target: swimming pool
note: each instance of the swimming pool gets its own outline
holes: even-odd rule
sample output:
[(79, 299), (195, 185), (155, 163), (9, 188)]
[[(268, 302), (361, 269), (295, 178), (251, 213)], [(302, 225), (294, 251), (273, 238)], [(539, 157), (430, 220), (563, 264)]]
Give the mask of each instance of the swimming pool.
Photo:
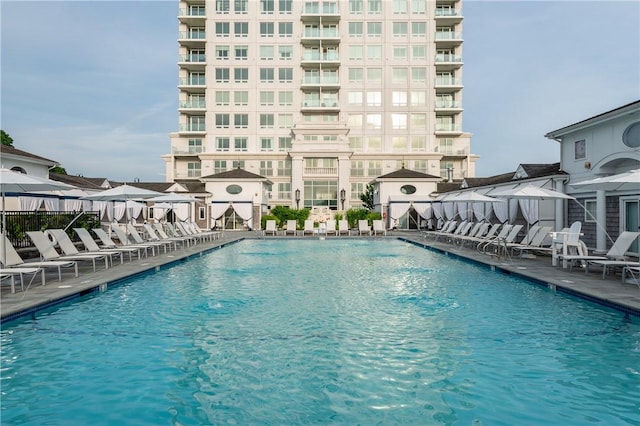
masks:
[(2, 332), (1, 415), (3, 424), (241, 424), (574, 424), (639, 424), (640, 376), (640, 326), (619, 314), (398, 240), (248, 240), (84, 298), (80, 303), (67, 304), (5, 326)]

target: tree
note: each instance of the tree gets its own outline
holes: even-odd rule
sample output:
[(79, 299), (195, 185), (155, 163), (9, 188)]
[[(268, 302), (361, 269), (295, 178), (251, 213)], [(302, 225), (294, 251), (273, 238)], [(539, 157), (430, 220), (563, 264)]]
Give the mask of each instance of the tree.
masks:
[(0, 134), (1, 144), (7, 146), (13, 147), (13, 138), (7, 133), (3, 130), (0, 129)]
[(66, 169), (60, 166), (55, 166), (48, 171), (59, 174), (63, 174), (65, 175), (67, 174)]
[(362, 206), (370, 212), (374, 210), (374, 190), (373, 186), (368, 184), (367, 186), (366, 184), (365, 191), (360, 195), (360, 199), (364, 205)]

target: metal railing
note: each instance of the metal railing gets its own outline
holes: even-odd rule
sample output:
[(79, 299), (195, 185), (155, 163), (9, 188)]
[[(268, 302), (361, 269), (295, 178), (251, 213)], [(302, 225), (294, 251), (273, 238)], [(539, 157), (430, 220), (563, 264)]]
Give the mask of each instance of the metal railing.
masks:
[[(72, 223), (72, 227), (83, 227), (89, 229), (100, 227), (100, 217), (99, 212), (89, 212), (43, 211), (30, 212), (18, 211), (6, 211), (6, 234), (10, 242), (16, 248), (32, 247), (32, 243), (25, 232), (34, 231), (40, 231), (48, 229), (63, 229)], [(70, 235), (73, 233), (68, 231)]]

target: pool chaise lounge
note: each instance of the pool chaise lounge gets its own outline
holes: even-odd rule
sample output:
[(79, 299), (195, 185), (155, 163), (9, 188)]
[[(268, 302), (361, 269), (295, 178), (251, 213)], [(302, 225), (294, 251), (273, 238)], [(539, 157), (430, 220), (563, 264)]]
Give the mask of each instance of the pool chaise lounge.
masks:
[(41, 258), (47, 261), (61, 261), (70, 260), (77, 261), (92, 262), (94, 273), (96, 269), (96, 260), (105, 260), (105, 269), (108, 269), (109, 265), (109, 260), (107, 256), (81, 255), (63, 256), (58, 253), (46, 235), (41, 231), (28, 231), (27, 234), (32, 241), (39, 252)]
[(121, 252), (115, 251), (103, 251), (99, 250), (96, 252), (92, 252), (86, 251), (81, 253), (75, 246), (72, 241), (63, 229), (48, 229), (46, 232), (53, 236), (57, 244), (66, 256), (84, 255), (85, 256), (95, 256), (95, 260), (102, 260), (104, 257), (110, 265), (113, 266), (113, 257), (119, 257), (121, 265), (123, 262), (123, 257)]
[(264, 236), (271, 234), (272, 236), (276, 236), (277, 234), (277, 225), (276, 220), (266, 220), (265, 227), (263, 234)]
[(126, 244), (129, 242), (122, 243), (122, 240), (120, 245), (117, 245), (102, 228), (96, 228), (91, 230), (98, 237), (105, 248), (122, 248), (136, 250), (138, 254), (138, 258), (141, 259), (141, 253), (145, 253), (144, 254), (146, 258), (148, 255), (148, 250), (151, 249), (153, 255), (155, 254), (154, 247), (146, 245), (142, 245)]
[(10, 278), (11, 292), (15, 294), (15, 277), (17, 274), (20, 278), (20, 282), (22, 291), (24, 291), (24, 274), (31, 274), (35, 277), (39, 273), (41, 273), (41, 277), (42, 285), (45, 285), (45, 272), (43, 268), (0, 268), (0, 279)]
[(639, 262), (631, 262), (626, 259), (625, 254), (633, 243), (638, 239), (640, 232), (624, 231), (618, 237), (612, 246), (606, 254), (602, 256), (597, 256), (589, 255), (583, 242), (579, 247), (578, 254), (572, 255), (560, 254), (558, 258), (569, 265), (570, 269), (574, 265), (579, 262), (585, 264), (585, 272), (588, 272), (589, 265), (595, 265), (603, 267), (603, 277), (605, 276), (609, 268), (620, 267), (627, 265), (633, 266)]
[[(17, 252), (9, 239), (5, 236), (5, 245), (0, 244), (0, 259), (4, 259), (4, 263), (1, 267), (8, 268), (30, 268), (57, 269), (58, 273), (58, 281), (62, 281), (62, 275), (61, 268), (66, 267), (74, 267), (75, 277), (78, 277), (78, 266), (76, 261), (72, 260), (55, 260), (51, 261), (41, 260), (30, 262), (25, 262)], [(5, 251), (3, 255), (2, 247), (4, 247)]]
[(131, 248), (121, 247), (117, 248), (114, 243), (114, 248), (101, 248), (95, 241), (89, 232), (89, 231), (83, 228), (74, 228), (74, 232), (78, 235), (88, 252), (105, 253), (115, 252), (120, 253), (121, 263), (123, 263), (124, 253), (128, 253), (130, 263), (133, 259), (133, 255), (134, 253), (138, 255), (138, 258), (140, 258), (140, 250), (135, 248)]

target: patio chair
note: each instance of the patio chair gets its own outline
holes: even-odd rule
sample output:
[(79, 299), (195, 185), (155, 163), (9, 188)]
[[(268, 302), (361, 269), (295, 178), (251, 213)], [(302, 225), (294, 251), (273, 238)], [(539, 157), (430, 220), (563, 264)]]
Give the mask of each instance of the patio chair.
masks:
[(50, 268), (55, 268), (58, 272), (58, 281), (61, 281), (62, 277), (61, 268), (66, 267), (73, 267), (75, 272), (75, 277), (78, 277), (78, 271), (77, 262), (72, 260), (58, 261), (48, 261), (40, 260), (36, 262), (25, 262), (17, 252), (9, 239), (5, 235), (5, 252), (2, 251), (2, 244), (0, 244), (0, 259), (5, 259), (3, 264), (1, 266), (8, 269), (15, 268), (41, 268), (45, 269)]
[(358, 223), (358, 231), (360, 236), (364, 233), (368, 235), (371, 235), (371, 228), (368, 223), (368, 220), (359, 220)]
[(116, 236), (121, 245), (128, 247), (144, 248), (146, 252), (146, 250), (151, 249), (152, 255), (156, 256), (156, 248), (159, 248), (160, 244), (144, 243), (133, 243), (129, 241), (129, 237), (125, 231), (117, 225), (111, 227), (112, 231)]
[(349, 236), (350, 236), (350, 231), (349, 227), (348, 220), (344, 219), (338, 221), (338, 228), (337, 235), (340, 235), (345, 234)]
[(48, 233), (53, 236), (54, 240), (66, 256), (82, 255), (87, 256), (95, 256), (97, 260), (101, 260), (104, 256), (108, 265), (109, 262), (113, 267), (113, 256), (120, 256), (121, 265), (123, 263), (122, 254), (121, 252), (113, 251), (84, 252), (82, 253), (77, 249), (72, 241), (63, 229), (50, 229), (45, 232), (45, 236)]
[(377, 236), (378, 234), (379, 233), (385, 236), (387, 235), (387, 231), (383, 220), (373, 220), (373, 232), (374, 236)]
[(569, 261), (571, 266), (576, 262), (583, 262), (585, 266), (585, 273), (587, 273), (590, 265), (595, 265), (603, 268), (603, 280), (611, 269), (618, 267), (623, 268), (627, 266), (640, 266), (639, 262), (626, 260), (625, 254), (633, 243), (638, 239), (640, 232), (624, 231), (618, 237), (607, 253), (603, 256), (589, 256), (587, 252), (580, 255), (574, 255), (560, 256), (563, 261)]
[(336, 220), (332, 219), (330, 219), (325, 222), (326, 230), (326, 235), (333, 234), (333, 235), (337, 235), (336, 224)]
[(95, 241), (89, 232), (89, 231), (83, 228), (74, 228), (74, 232), (78, 235), (86, 249), (90, 252), (97, 252), (95, 253), (104, 252), (116, 252), (120, 253), (121, 263), (123, 263), (124, 253), (128, 253), (130, 262), (132, 261), (132, 256), (135, 252), (138, 256), (138, 259), (140, 259), (140, 250), (135, 248), (128, 248), (124, 247), (114, 248), (101, 248)]
[(105, 248), (123, 248), (136, 250), (138, 253), (138, 257), (140, 260), (140, 255), (143, 251), (146, 258), (148, 255), (147, 251), (150, 247), (154, 254), (154, 248), (149, 246), (138, 246), (131, 244), (125, 244), (117, 245), (102, 228), (95, 228), (91, 230), (98, 237)]
[(267, 236), (265, 235), (271, 234), (272, 236), (276, 236), (277, 234), (277, 224), (276, 220), (266, 220), (265, 226), (265, 230), (263, 231), (263, 235)]
[(141, 235), (139, 234), (137, 230), (132, 224), (129, 223), (126, 225), (128, 234), (135, 244), (148, 244), (153, 245), (159, 248), (162, 247), (166, 255), (167, 251), (167, 247), (169, 247), (174, 243), (170, 241), (161, 241), (157, 240), (143, 239)]
[(519, 250), (521, 258), (526, 252), (532, 251), (539, 252), (550, 251), (552, 247), (543, 247), (542, 244), (548, 239), (550, 232), (552, 228), (550, 226), (538, 227), (538, 230), (528, 244), (516, 244), (514, 243), (506, 245), (511, 249), (512, 256)]
[[(583, 224), (579, 221), (575, 221), (567, 230), (566, 228), (559, 232), (552, 232), (551, 235), (553, 240), (551, 244), (552, 252), (552, 266), (556, 266), (560, 255), (565, 256), (579, 254), (578, 252), (580, 245), (581, 225)], [(563, 268), (567, 268), (567, 261), (563, 260), (562, 264)]]
[(47, 236), (41, 231), (28, 231), (27, 234), (32, 241), (39, 252), (41, 259), (48, 261), (77, 261), (92, 262), (93, 270), (95, 273), (96, 269), (96, 260), (105, 260), (105, 269), (108, 269), (109, 265), (109, 260), (108, 256), (102, 255), (85, 255), (81, 254), (77, 255), (65, 255), (63, 256), (55, 250), (55, 248)]
[(482, 243), (490, 240), (495, 237), (495, 236), (502, 225), (500, 224), (495, 224), (491, 225), (487, 223), (486, 226), (482, 226), (475, 236), (470, 235), (460, 239), (464, 247), (467, 244), (475, 244), (476, 246)]
[(313, 220), (307, 219), (304, 223), (303, 236), (309, 233), (309, 234), (314, 235), (315, 231), (314, 222)]
[(43, 268), (2, 268), (0, 271), (0, 280), (3, 279), (9, 278), (11, 287), (11, 293), (15, 293), (15, 277), (17, 274), (20, 278), (21, 290), (24, 291), (24, 274), (32, 274), (34, 278), (38, 273), (42, 274), (41, 278), (43, 287), (45, 284), (45, 276)]
[(148, 241), (155, 242), (165, 242), (169, 244), (173, 244), (174, 250), (177, 250), (179, 242), (182, 246), (183, 240), (180, 238), (163, 238), (158, 235), (155, 230), (149, 223), (143, 225), (147, 233), (148, 237)]
[(156, 223), (152, 225), (154, 229), (160, 238), (166, 240), (175, 239), (188, 246), (196, 242), (196, 238), (191, 236), (169, 236), (165, 231), (161, 223)]
[(297, 235), (297, 221), (295, 220), (290, 220), (292, 219), (288, 220), (287, 221), (286, 229), (285, 231), (285, 235), (293, 234), (294, 236)]

